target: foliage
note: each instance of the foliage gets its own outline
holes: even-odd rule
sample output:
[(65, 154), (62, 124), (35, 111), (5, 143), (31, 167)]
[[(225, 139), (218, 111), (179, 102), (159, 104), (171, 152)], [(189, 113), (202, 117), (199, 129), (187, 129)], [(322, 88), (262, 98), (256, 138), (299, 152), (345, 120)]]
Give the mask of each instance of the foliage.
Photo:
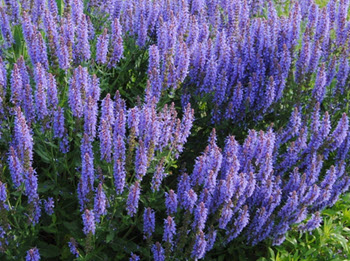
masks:
[(259, 261), (268, 260), (274, 261), (281, 260), (295, 261), (300, 260), (347, 260), (349, 257), (349, 240), (348, 240), (350, 232), (349, 227), (350, 218), (349, 211), (350, 195), (346, 194), (336, 204), (333, 208), (323, 211), (324, 221), (322, 225), (311, 233), (300, 233), (291, 231), (288, 235), (285, 243), (277, 247), (269, 248), (269, 258), (260, 257)]
[(145, 0), (119, 1), (46, 0), (26, 1), (0, 1), (0, 259), (53, 260), (118, 260), (226, 260), (233, 257), (238, 260), (341, 260), (348, 258), (349, 194), (345, 194), (350, 184), (348, 161), (350, 145), (349, 120), (349, 43), (348, 0), (334, 1), (219, 1), (187, 0), (181, 1)]

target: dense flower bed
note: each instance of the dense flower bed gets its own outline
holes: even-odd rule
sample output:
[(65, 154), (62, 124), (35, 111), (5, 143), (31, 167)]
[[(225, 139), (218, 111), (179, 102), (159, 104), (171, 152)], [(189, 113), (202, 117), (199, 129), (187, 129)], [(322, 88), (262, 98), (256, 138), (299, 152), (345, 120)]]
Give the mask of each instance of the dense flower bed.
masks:
[(255, 248), (264, 242), (268, 245), (281, 245), (289, 230), (312, 231), (322, 223), (321, 210), (334, 204), (350, 185), (347, 165), (350, 142), (348, 113), (349, 107), (349, 43), (348, 0), (331, 0), (322, 9), (313, 0), (293, 1), (288, 5), (269, 1), (139, 0), (121, 1), (43, 0), (27, 1), (7, 0), (0, 2), (0, 256), (35, 261), (40, 259), (85, 260), (158, 260), (217, 259), (221, 250), (237, 246)]

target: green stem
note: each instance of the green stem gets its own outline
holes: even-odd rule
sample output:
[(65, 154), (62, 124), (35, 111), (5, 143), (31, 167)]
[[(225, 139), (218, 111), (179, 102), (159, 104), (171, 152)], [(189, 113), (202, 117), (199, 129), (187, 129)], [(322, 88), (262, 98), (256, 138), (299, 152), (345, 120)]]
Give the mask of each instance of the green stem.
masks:
[(127, 238), (128, 235), (132, 232), (135, 227), (134, 223), (131, 227), (130, 225), (130, 227), (126, 233), (124, 234), (123, 239)]

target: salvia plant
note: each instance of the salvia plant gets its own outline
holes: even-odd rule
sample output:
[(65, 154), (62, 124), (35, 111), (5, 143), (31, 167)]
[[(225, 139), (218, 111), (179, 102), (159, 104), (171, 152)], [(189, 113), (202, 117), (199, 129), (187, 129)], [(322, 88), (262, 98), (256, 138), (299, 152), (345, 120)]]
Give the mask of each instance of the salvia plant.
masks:
[(350, 147), (349, 110), (349, 42), (348, 0), (331, 0), (321, 7), (313, 0), (298, 0), (281, 3), (270, 0), (205, 1), (201, 0), (113, 0), (109, 1), (53, 0), (0, 0), (0, 258), (32, 261), (43, 260), (227, 260), (228, 256), (246, 251), (249, 258), (254, 258), (255, 250), (282, 244), (291, 232), (310, 233), (322, 225), (324, 209), (333, 206), (350, 186), (348, 155)]

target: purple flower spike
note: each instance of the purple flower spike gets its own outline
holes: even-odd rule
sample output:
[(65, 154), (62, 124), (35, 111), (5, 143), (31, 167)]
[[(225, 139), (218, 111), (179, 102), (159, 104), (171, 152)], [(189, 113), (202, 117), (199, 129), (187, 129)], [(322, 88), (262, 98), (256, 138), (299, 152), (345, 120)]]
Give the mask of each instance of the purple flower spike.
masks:
[(27, 261), (38, 261), (40, 260), (40, 256), (39, 251), (36, 247), (34, 248), (33, 248), (27, 251), (26, 260)]
[(193, 191), (193, 189), (188, 190), (190, 191), (185, 192), (185, 194), (183, 204), (183, 208), (190, 211), (192, 213), (194, 207), (198, 197), (197, 198), (197, 194)]
[(16, 148), (18, 152), (18, 156), (21, 161), (23, 165), (29, 166), (32, 161), (33, 157), (33, 139), (31, 135), (31, 131), (28, 126), (25, 119), (23, 114), (19, 107), (18, 107), (16, 111), (15, 122), (15, 134), (14, 141), (15, 139)]
[(188, 104), (185, 109), (183, 119), (182, 117), (181, 125), (181, 129), (179, 135), (179, 140), (177, 145), (177, 149), (180, 154), (183, 150), (183, 146), (186, 142), (190, 134), (190, 131), (192, 127), (194, 119), (194, 109), (192, 109), (190, 104)]
[(121, 194), (124, 190), (125, 184), (126, 170), (125, 172), (124, 162), (118, 159), (116, 159), (114, 163), (114, 182), (117, 194)]
[(112, 52), (111, 57), (109, 63), (109, 67), (115, 67), (116, 65), (123, 56), (124, 47), (123, 46), (122, 32), (122, 28), (119, 22), (118, 18), (114, 18), (116, 19), (112, 22), (111, 29), (112, 27), (111, 40)]
[(55, 78), (50, 72), (48, 75), (48, 77), (47, 102), (48, 105), (50, 109), (51, 113), (57, 108), (59, 102), (58, 99), (57, 86)]
[(0, 97), (4, 98), (5, 93), (4, 92), (7, 85), (7, 74), (4, 62), (2, 58), (0, 56)]
[(14, 148), (11, 145), (8, 158), (9, 167), (13, 184), (15, 188), (18, 188), (21, 184), (23, 180), (23, 167), (21, 162), (20, 161)]
[(108, 214), (107, 213), (107, 208), (106, 210), (107, 205), (107, 201), (106, 196), (104, 192), (102, 187), (102, 183), (100, 183), (97, 189), (97, 190), (94, 201), (94, 209), (95, 219), (97, 223), (100, 222), (100, 216)]
[(164, 249), (160, 243), (159, 242), (155, 242), (157, 243), (153, 245), (151, 249), (151, 250), (153, 254), (154, 261), (165, 261), (165, 253)]
[(61, 69), (66, 70), (70, 67), (70, 63), (71, 61), (68, 47), (65, 42), (65, 40), (63, 36), (59, 36), (58, 51), (58, 59), (59, 65)]
[(87, 19), (85, 14), (82, 14), (80, 19), (79, 20), (79, 26), (77, 26), (78, 30), (78, 39), (74, 54), (76, 59), (79, 60), (89, 60), (91, 56), (89, 41), (88, 36), (89, 38), (88, 25)]
[(36, 203), (39, 197), (37, 189), (38, 189), (38, 179), (35, 171), (31, 166), (25, 174), (25, 193), (28, 197), (28, 202), (31, 203)]
[(163, 179), (166, 175), (164, 172), (163, 162), (161, 161), (156, 168), (156, 171), (154, 175), (153, 176), (152, 181), (151, 188), (153, 192), (158, 191)]
[(54, 133), (54, 137), (59, 138), (63, 138), (65, 132), (64, 123), (65, 118), (64, 117), (64, 109), (60, 107), (58, 107), (57, 110), (54, 111), (54, 120), (53, 125)]
[(239, 212), (239, 214), (237, 218), (234, 223), (234, 228), (230, 231), (227, 232), (227, 236), (228, 234), (229, 236), (227, 240), (229, 242), (238, 236), (247, 225), (248, 225), (249, 221), (249, 216), (248, 207), (246, 204)]
[(112, 128), (108, 122), (103, 119), (102, 118), (99, 128), (100, 147), (101, 155), (101, 160), (105, 159), (107, 162), (111, 162), (112, 148), (112, 135), (111, 131)]
[(87, 101), (84, 113), (84, 131), (90, 138), (92, 140), (95, 138), (96, 134), (97, 114), (97, 104), (93, 98), (94, 97), (89, 96), (87, 100)]
[(1, 182), (0, 180), (0, 202), (4, 203), (6, 201), (7, 197), (6, 184)]
[(81, 174), (82, 182), (82, 189), (83, 195), (84, 197), (89, 194), (89, 192), (94, 190), (93, 187), (95, 177), (94, 170), (93, 157), (87, 153), (86, 152), (82, 159), (82, 170)]
[(11, 96), (10, 101), (16, 106), (20, 106), (21, 104), (23, 89), (23, 85), (21, 73), (16, 63), (15, 63), (12, 71), (11, 78)]
[(14, 41), (8, 17), (5, 11), (1, 6), (0, 8), (0, 27), (3, 39), (5, 40), (5, 47), (7, 48), (11, 46), (11, 45)]
[(51, 197), (50, 197), (46, 200), (44, 200), (44, 204), (45, 210), (46, 213), (51, 216), (54, 212), (54, 199)]
[(176, 227), (175, 222), (171, 216), (168, 216), (167, 219), (164, 219), (164, 226), (163, 241), (170, 243), (172, 246), (173, 242), (173, 238), (176, 232)]
[(140, 259), (140, 257), (138, 255), (131, 253), (131, 257), (130, 257), (129, 261), (139, 261)]
[(96, 61), (97, 63), (106, 64), (107, 60), (107, 56), (109, 40), (109, 36), (107, 33), (107, 29), (105, 28), (103, 32), (98, 38), (96, 48)]
[(141, 189), (140, 185), (138, 181), (136, 181), (130, 188), (128, 197), (127, 202), (127, 209), (128, 215), (132, 216), (137, 213), (137, 211), (140, 195)]
[(167, 214), (169, 215), (174, 214), (177, 212), (177, 194), (172, 190), (170, 190), (169, 193), (165, 192), (165, 198), (166, 196), (165, 202), (167, 210)]
[(312, 94), (314, 98), (317, 102), (322, 103), (323, 100), (326, 92), (326, 76), (325, 69), (325, 65), (324, 62), (321, 66), (320, 70), (318, 71), (317, 76), (315, 82), (315, 86), (313, 90)]
[(224, 229), (225, 229), (227, 225), (231, 220), (233, 214), (233, 210), (232, 209), (233, 205), (231, 201), (231, 200), (226, 203), (225, 204), (222, 210), (221, 216), (219, 222), (219, 228)]
[(138, 17), (138, 35), (137, 42), (138, 46), (143, 47), (145, 45), (147, 38), (147, 22), (145, 18), (145, 15), (141, 12), (139, 19)]
[(332, 148), (330, 149), (334, 150), (336, 149), (342, 144), (346, 137), (348, 132), (349, 126), (349, 120), (346, 114), (344, 112), (342, 116), (342, 117), (339, 121), (337, 126), (333, 133), (331, 135), (332, 142), (331, 146)]
[(83, 224), (84, 226), (83, 231), (85, 235), (88, 235), (90, 233), (95, 234), (95, 228), (96, 230), (94, 214), (93, 210), (88, 210), (87, 208), (83, 214), (82, 213)]
[(69, 249), (70, 247), (70, 251), (75, 257), (79, 257), (79, 252), (77, 248), (77, 243), (75, 239), (73, 238), (72, 237), (68, 243)]
[(24, 99), (23, 104), (24, 102), (23, 107), (25, 114), (25, 116), (28, 122), (34, 122), (35, 120), (35, 108), (33, 100), (32, 89), (32, 87), (28, 84), (26, 84), (24, 88), (24, 91), (23, 95)]
[(193, 228), (200, 230), (204, 230), (206, 221), (207, 220), (208, 210), (203, 202), (202, 202), (196, 207), (195, 211), (194, 218)]
[(201, 231), (197, 234), (196, 238), (195, 245), (194, 245), (192, 253), (192, 257), (196, 259), (200, 259), (204, 258), (206, 250), (207, 243), (205, 239), (205, 235), (204, 235), (203, 231)]
[(142, 180), (143, 176), (146, 174), (147, 170), (148, 159), (147, 158), (147, 149), (145, 146), (144, 142), (141, 140), (139, 143), (139, 145), (136, 150), (135, 170), (136, 172), (136, 179), (141, 180)]
[(209, 234), (207, 234), (206, 239), (207, 239), (206, 252), (210, 251), (214, 246), (216, 240), (217, 232), (212, 226), (209, 231)]
[(311, 218), (309, 220), (306, 224), (302, 225), (299, 226), (298, 229), (304, 232), (307, 231), (311, 231), (316, 228), (317, 228), (321, 225), (322, 219), (320, 212), (316, 212), (315, 214), (312, 214)]
[(155, 212), (150, 208), (145, 208), (143, 219), (143, 231), (145, 235), (145, 238), (150, 238), (155, 230)]
[(187, 191), (191, 188), (190, 178), (187, 173), (185, 173), (181, 176), (180, 180), (178, 184), (178, 188), (177, 193), (178, 200), (182, 205), (184, 201), (186, 196)]
[(157, 101), (158, 100), (160, 95), (162, 86), (161, 87), (160, 70), (160, 60), (158, 47), (156, 45), (152, 45), (149, 49), (149, 65), (148, 72), (150, 83), (149, 81), (150, 87), (150, 92), (149, 94), (150, 98), (155, 97)]
[(36, 66), (35, 70), (36, 90), (35, 95), (36, 109), (39, 120), (43, 120), (49, 113), (48, 114), (47, 100), (48, 102), (47, 95), (48, 86), (47, 79), (47, 73), (45, 69), (42, 65), (41, 63), (37, 63)]

